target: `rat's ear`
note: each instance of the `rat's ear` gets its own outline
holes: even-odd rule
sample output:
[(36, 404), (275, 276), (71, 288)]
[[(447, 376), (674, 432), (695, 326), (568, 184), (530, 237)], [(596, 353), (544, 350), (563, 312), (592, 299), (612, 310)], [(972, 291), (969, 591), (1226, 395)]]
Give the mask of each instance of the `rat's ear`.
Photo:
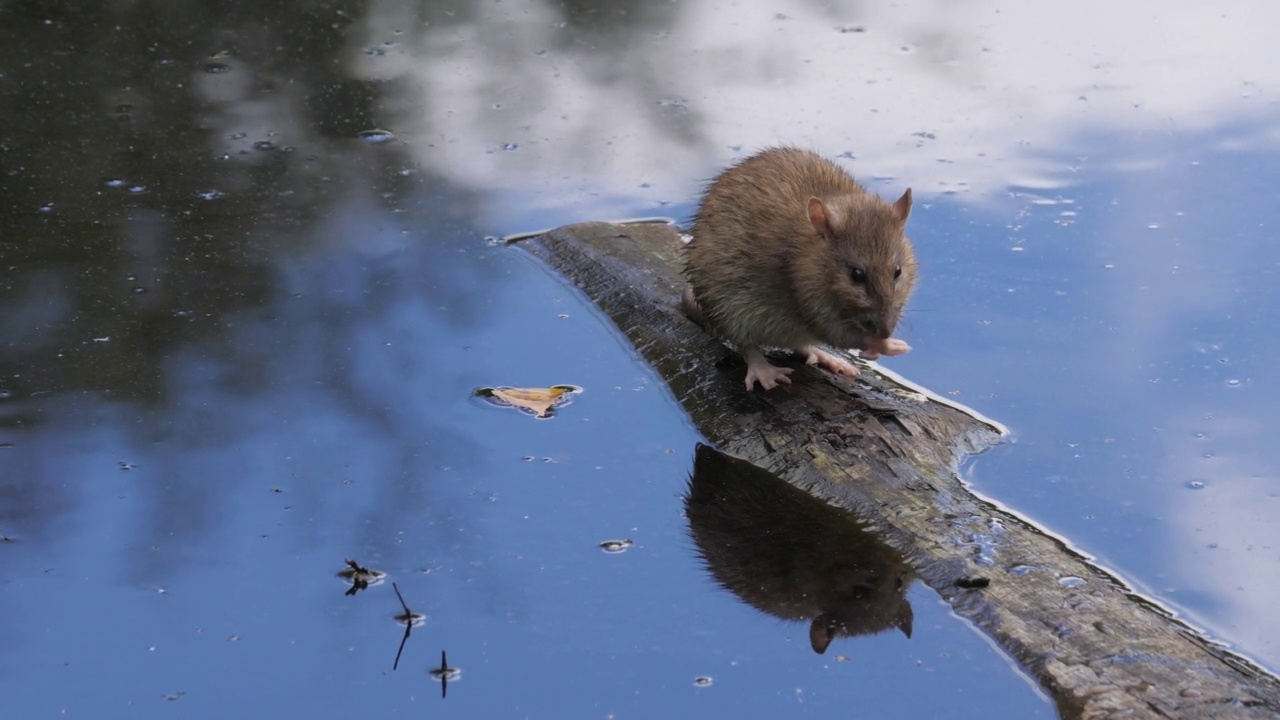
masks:
[(817, 197), (811, 197), (808, 202), (808, 215), (810, 223), (817, 232), (824, 237), (828, 238), (835, 237), (834, 226), (838, 221), (827, 204)]
[(815, 653), (820, 654), (824, 654), (834, 636), (825, 614), (820, 614), (812, 620), (810, 628), (810, 636), (811, 646)]
[(911, 639), (914, 615), (913, 610), (905, 598), (903, 598), (895, 622), (895, 626), (899, 628), (908, 639)]
[(910, 213), (912, 202), (912, 193), (909, 187), (901, 197), (892, 205), (892, 209), (895, 216), (900, 224), (905, 224)]

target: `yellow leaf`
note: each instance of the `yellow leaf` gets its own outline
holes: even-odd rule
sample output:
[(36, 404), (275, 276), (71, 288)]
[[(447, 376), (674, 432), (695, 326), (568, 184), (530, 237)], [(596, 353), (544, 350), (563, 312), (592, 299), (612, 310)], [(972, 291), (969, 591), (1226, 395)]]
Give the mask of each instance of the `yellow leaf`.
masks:
[(505, 386), (480, 388), (475, 391), (476, 396), (484, 397), (495, 404), (517, 408), (529, 413), (540, 419), (545, 419), (553, 416), (553, 410), (567, 404), (573, 395), (582, 392), (582, 388), (571, 385), (558, 385), (547, 388), (518, 388)]

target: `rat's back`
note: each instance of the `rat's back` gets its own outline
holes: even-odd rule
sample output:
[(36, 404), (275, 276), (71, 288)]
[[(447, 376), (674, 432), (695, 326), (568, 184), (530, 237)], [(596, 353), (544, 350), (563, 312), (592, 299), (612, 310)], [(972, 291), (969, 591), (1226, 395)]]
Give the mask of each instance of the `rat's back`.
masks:
[(863, 192), (862, 188), (841, 167), (811, 151), (791, 147), (765, 149), (721, 173), (708, 187), (693, 221), (692, 240), (686, 248), (687, 277), (704, 319), (716, 331), (735, 343), (801, 347), (813, 341), (787, 276), (788, 259), (797, 246), (817, 240), (817, 234), (807, 216), (807, 200), (812, 197), (826, 197)]

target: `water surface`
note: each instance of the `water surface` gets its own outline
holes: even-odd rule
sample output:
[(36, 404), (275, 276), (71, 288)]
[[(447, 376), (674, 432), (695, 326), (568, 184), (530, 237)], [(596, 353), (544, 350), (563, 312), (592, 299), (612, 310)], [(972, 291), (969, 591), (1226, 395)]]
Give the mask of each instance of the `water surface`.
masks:
[[(1016, 439), (969, 466), (975, 487), (1060, 534), (1217, 639), (1275, 668), (1280, 658), (1268, 610), (1280, 579), (1269, 529), (1280, 516), (1277, 452), (1266, 439), (1280, 400), (1274, 371), (1275, 217), (1277, 67), (1267, 53), (1279, 10), (1260, 3), (1080, 3), (1059, 7), (917, 2), (889, 8), (853, 2), (687, 3), (379, 3), (272, 4), (9, 5), (0, 11), (0, 198), (0, 686), (10, 708), (27, 718), (66, 714), (219, 717), (244, 710), (324, 716), (671, 717), (863, 714), (878, 717), (1052, 717), (1053, 707), (989, 643), (918, 583), (909, 589), (915, 630), (838, 641), (821, 657), (810, 649), (805, 626), (764, 616), (714, 585), (696, 556), (681, 504), (698, 435), (657, 377), (581, 296), (534, 262), (485, 238), (584, 219), (691, 212), (703, 182), (726, 164), (768, 143), (793, 142), (829, 153), (882, 194), (917, 193), (911, 224), (923, 278), (902, 333), (916, 349), (892, 368), (1011, 426)], [(549, 421), (489, 406), (470, 396), (476, 386), (560, 384), (586, 389)], [(403, 632), (389, 581), (349, 596), (337, 574), (346, 558), (387, 572), (412, 608), (427, 615), (391, 670)], [(444, 649), (461, 674), (444, 698), (428, 672)], [(627, 553), (603, 554), (599, 542), (630, 538)]]

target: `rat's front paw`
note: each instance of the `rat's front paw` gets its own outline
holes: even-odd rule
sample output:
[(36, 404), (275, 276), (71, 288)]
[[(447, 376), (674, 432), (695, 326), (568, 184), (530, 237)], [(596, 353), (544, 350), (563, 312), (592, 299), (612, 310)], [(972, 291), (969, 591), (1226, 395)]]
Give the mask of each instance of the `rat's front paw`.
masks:
[(894, 356), (906, 354), (911, 348), (909, 344), (902, 340), (894, 338), (871, 340), (860, 355), (867, 359), (876, 359), (881, 355), (890, 356)]
[(807, 346), (798, 351), (806, 356), (806, 364), (815, 365), (836, 374), (851, 376), (856, 376), (859, 372), (857, 368), (846, 360), (831, 354), (815, 346)]

